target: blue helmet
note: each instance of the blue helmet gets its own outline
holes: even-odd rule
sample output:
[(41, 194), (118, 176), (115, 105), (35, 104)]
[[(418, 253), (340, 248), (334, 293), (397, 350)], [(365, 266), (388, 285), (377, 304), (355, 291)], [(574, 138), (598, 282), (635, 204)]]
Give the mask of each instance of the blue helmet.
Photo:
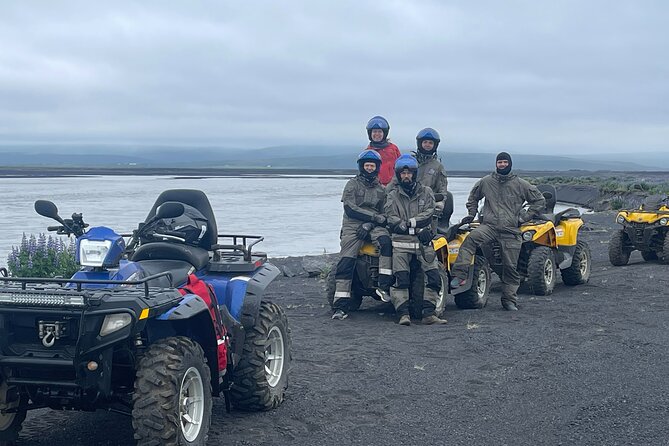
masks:
[[(382, 161), (380, 155), (374, 150), (365, 150), (359, 154), (357, 161), (360, 174), (367, 178), (376, 178), (378, 175)], [(375, 171), (369, 174), (364, 168), (364, 163), (371, 162), (375, 163), (376, 167)]]
[[(424, 128), (418, 132), (417, 137), (416, 135), (417, 147), (418, 151), (425, 154), (430, 153), (436, 152), (438, 146), (440, 142), (440, 135), (435, 129), (431, 128)], [(422, 142), (425, 140), (430, 140), (434, 142), (434, 152), (424, 152), (422, 148)]]
[(371, 135), (372, 129), (379, 129), (383, 131), (384, 139), (383, 137), (384, 142), (387, 139), (390, 128), (388, 121), (384, 117), (380, 116), (374, 116), (367, 122), (366, 128), (369, 140), (373, 142)]
[[(412, 155), (406, 154), (402, 155), (396, 160), (394, 169), (397, 180), (402, 187), (406, 189), (411, 189), (417, 180), (418, 163), (416, 159)], [(412, 178), (411, 184), (407, 186), (402, 182), (401, 178), (401, 174), (406, 168), (413, 173)]]

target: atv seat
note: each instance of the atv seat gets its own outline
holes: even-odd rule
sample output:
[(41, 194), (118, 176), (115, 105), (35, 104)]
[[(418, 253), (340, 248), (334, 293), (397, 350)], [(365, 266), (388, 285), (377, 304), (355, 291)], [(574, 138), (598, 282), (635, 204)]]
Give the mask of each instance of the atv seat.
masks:
[(149, 281), (149, 286), (162, 287), (166, 288), (171, 286), (176, 287), (186, 282), (189, 273), (193, 267), (191, 264), (183, 261), (175, 260), (141, 260), (141, 266), (148, 275), (152, 275), (164, 272), (170, 272), (172, 276), (171, 284), (169, 278), (165, 276)]
[(577, 209), (573, 208), (568, 208), (554, 215), (553, 220), (554, 225), (556, 226), (561, 222), (559, 221), (567, 219), (572, 218), (576, 218), (581, 216), (580, 212)]
[(543, 184), (537, 186), (538, 190), (542, 193), (546, 201), (544, 210), (541, 211), (542, 214), (553, 214), (555, 206), (557, 202), (557, 194), (556, 189), (553, 185)]
[(199, 211), (207, 220), (207, 229), (198, 246), (203, 249), (210, 251), (212, 246), (217, 244), (217, 238), (218, 234), (216, 220), (210, 203), (205, 193), (199, 190), (183, 189), (174, 189), (164, 191), (160, 194), (150, 211), (145, 221), (147, 222), (155, 216), (157, 207), (166, 202), (179, 202), (191, 206)]
[(158, 261), (158, 260), (186, 262), (197, 270), (203, 269), (209, 262), (209, 252), (205, 249), (193, 246), (175, 243), (165, 242), (151, 242), (139, 246), (132, 256), (131, 261), (143, 261), (147, 260)]

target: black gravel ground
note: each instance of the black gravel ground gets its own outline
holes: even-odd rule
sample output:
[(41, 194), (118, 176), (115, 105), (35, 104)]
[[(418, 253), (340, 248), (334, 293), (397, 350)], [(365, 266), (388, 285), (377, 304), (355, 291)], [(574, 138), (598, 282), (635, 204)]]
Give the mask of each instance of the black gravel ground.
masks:
[[(458, 311), (451, 301), (445, 314), (449, 325), (398, 327), (389, 306), (369, 302), (345, 321), (332, 321), (325, 303), (322, 279), (302, 277), (281, 277), (272, 289), (271, 298), (284, 306), (289, 317), (293, 340), (293, 365), (287, 399), (279, 409), (264, 413), (226, 412), (222, 399), (215, 403), (209, 445), (387, 445), (391, 444), (506, 445), (669, 445), (669, 349), (669, 266), (644, 262), (637, 251), (627, 267), (612, 267), (608, 262), (607, 247), (614, 214), (587, 215), (588, 229), (584, 237), (590, 244), (595, 262), (589, 284), (570, 288), (559, 282), (551, 297), (521, 296), (519, 313), (501, 311), (498, 287), (494, 287), (489, 305), (483, 310)], [(130, 419), (107, 412), (79, 413), (42, 410), (30, 413), (18, 445), (132, 445)]]

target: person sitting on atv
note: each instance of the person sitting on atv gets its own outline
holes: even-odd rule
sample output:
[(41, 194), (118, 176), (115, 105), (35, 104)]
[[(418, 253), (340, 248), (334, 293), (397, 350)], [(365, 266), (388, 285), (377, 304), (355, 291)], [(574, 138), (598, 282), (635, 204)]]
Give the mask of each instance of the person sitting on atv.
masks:
[(394, 176), (394, 164), (396, 160), (401, 154), (399, 148), (388, 140), (388, 135), (390, 128), (388, 121), (381, 116), (375, 116), (368, 121), (366, 128), (367, 134), (370, 142), (367, 149), (376, 151), (380, 156), (382, 162), (378, 177), (380, 183), (385, 186), (391, 181)]
[(384, 210), (388, 220), (388, 224), (392, 231), (392, 261), (396, 284), (391, 290), (391, 299), (398, 315), (400, 325), (410, 325), (409, 305), (410, 267), (412, 258), (416, 257), (427, 278), (424, 290), (422, 317), (422, 324), (443, 324), (447, 321), (440, 318), (435, 314), (436, 305), (441, 287), (441, 279), (436, 254), (432, 245), (433, 233), (431, 228), (435, 206), (434, 196), (430, 188), (424, 186), (417, 181), (418, 171), (418, 164), (415, 158), (410, 155), (403, 155), (395, 162), (395, 174), (400, 186), (392, 190), (388, 193)]
[[(480, 216), (480, 226), (472, 230), (460, 248), (458, 256), (452, 268), (453, 278), (451, 282), (451, 288), (457, 288), (465, 284), (472, 257), (479, 246), (497, 240), (501, 247), (503, 273), (501, 279), (503, 283), (501, 301), (503, 308), (510, 311), (517, 311), (517, 293), (520, 283), (520, 275), (516, 269), (522, 242), (519, 227), (541, 211), (545, 205), (545, 199), (537, 187), (511, 173), (512, 165), (511, 156), (506, 152), (500, 152), (496, 158), (496, 171), (478, 181), (471, 190), (466, 206), (469, 214), (462, 219), (463, 223), (471, 223), (477, 215), (479, 200), (486, 198)], [(523, 209), (527, 202), (528, 210)]]
[[(437, 155), (437, 151), (440, 141), (440, 136), (438, 132), (431, 128), (424, 128), (418, 132), (416, 137), (417, 145), (417, 152), (412, 152), (418, 163), (418, 173), (417, 180), (420, 184), (431, 188), (434, 194), (443, 194), (444, 200), (436, 202), (436, 212), (439, 217), (444, 209), (447, 192), (448, 181), (445, 169)], [(394, 177), (387, 187), (387, 192), (398, 187), (399, 181)]]
[(363, 243), (370, 238), (380, 251), (379, 264), (379, 296), (386, 301), (392, 282), (391, 243), (390, 235), (385, 226), (387, 219), (383, 212), (386, 196), (385, 190), (379, 183), (378, 178), (380, 167), (382, 163), (381, 157), (375, 150), (364, 150), (357, 159), (359, 174), (347, 182), (343, 194), (342, 199), (344, 210), (340, 242), (340, 252), (341, 258), (337, 265), (335, 275), (336, 283), (333, 304), (334, 313), (332, 318), (341, 320), (346, 318), (351, 297), (351, 289), (357, 255)]

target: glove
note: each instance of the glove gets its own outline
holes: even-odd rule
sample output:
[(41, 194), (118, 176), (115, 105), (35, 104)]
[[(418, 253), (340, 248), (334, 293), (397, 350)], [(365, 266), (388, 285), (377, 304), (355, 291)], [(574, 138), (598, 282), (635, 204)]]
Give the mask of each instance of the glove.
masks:
[(382, 214), (376, 214), (373, 219), (374, 223), (378, 224), (379, 225), (385, 225), (387, 221), (387, 218)]
[(403, 221), (402, 221), (394, 227), (393, 230), (396, 234), (408, 234), (408, 226), (407, 222)]
[(519, 214), (518, 219), (519, 225), (521, 225), (523, 224), (531, 219), (531, 215), (525, 210), (521, 210)]
[(424, 245), (429, 245), (429, 243), (433, 240), (434, 236), (431, 230), (427, 228), (424, 229), (418, 233), (418, 238), (420, 242)]
[(370, 222), (365, 222), (367, 223), (363, 223), (360, 227), (359, 226), (356, 232), (356, 236), (361, 240), (365, 240), (368, 236), (374, 225)]
[(461, 221), (462, 224), (468, 224), (474, 221), (475, 217), (471, 215), (468, 215), (464, 217), (463, 218)]

